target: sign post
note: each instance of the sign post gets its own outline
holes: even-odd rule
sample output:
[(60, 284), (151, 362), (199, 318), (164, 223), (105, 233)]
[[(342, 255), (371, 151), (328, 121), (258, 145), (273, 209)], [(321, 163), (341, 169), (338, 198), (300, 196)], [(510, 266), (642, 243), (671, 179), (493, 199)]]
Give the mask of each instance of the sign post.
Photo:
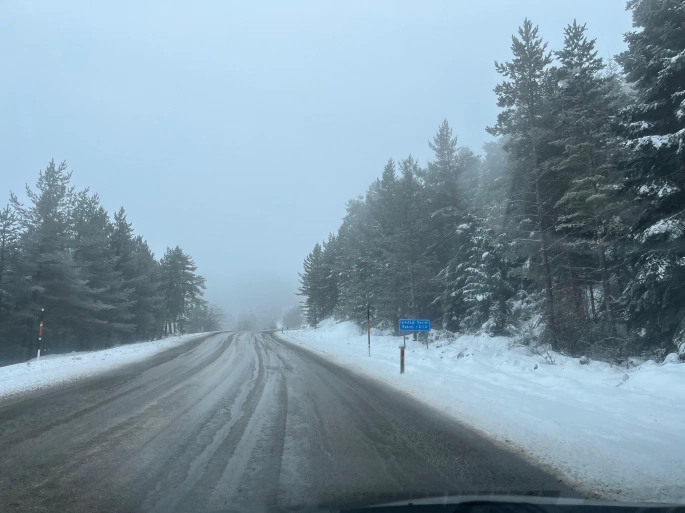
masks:
[[(399, 332), (430, 332), (430, 320), (426, 319), (399, 319)], [(403, 374), (405, 370), (404, 359), (404, 352), (406, 345), (406, 335), (403, 335), (403, 344), (400, 348), (400, 373)]]

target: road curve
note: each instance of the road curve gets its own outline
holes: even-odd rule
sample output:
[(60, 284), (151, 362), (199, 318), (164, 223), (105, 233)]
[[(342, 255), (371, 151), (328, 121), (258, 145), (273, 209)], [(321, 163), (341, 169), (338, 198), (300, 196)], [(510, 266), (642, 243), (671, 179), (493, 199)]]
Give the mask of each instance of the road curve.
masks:
[(115, 512), (255, 511), (289, 509), (306, 505), (328, 507), (448, 494), (544, 492), (568, 497), (579, 495), (562, 482), (432, 409), (373, 380), (355, 374), (269, 333), (233, 333), (214, 335), (100, 377), (0, 403), (0, 511)]

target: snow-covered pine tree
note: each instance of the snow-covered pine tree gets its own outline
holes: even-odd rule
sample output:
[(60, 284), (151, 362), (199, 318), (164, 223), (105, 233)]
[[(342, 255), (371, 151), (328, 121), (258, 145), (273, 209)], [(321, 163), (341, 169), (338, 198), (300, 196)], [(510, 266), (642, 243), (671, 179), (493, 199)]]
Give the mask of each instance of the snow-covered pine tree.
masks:
[(27, 323), (29, 319), (27, 307), (30, 299), (30, 282), (25, 278), (29, 275), (20, 242), (21, 235), (19, 217), (13, 208), (8, 204), (4, 209), (0, 210), (0, 363), (14, 363), (22, 360), (25, 354), (25, 350), (22, 346), (30, 335)]
[[(10, 267), (11, 255), (18, 250), (19, 228), (19, 220), (15, 211), (8, 204), (4, 209), (0, 210), (0, 322), (5, 317), (9, 317), (9, 313), (11, 309), (9, 305), (10, 297), (6, 291), (7, 275), (11, 273)], [(9, 303), (6, 305), (6, 298)]]
[(366, 285), (374, 295), (375, 315), (380, 319), (392, 322), (397, 318), (398, 309), (403, 302), (402, 291), (403, 283), (402, 279), (401, 264), (398, 252), (400, 231), (399, 224), (399, 213), (401, 209), (398, 198), (398, 185), (395, 162), (390, 158), (384, 167), (381, 178), (377, 180), (369, 189), (366, 199), (369, 209), (369, 216), (368, 221), (373, 235), (367, 239), (367, 248), (370, 252), (371, 273)]
[(331, 316), (337, 304), (339, 294), (336, 271), (337, 240), (333, 234), (329, 234), (328, 239), (322, 244), (323, 260), (324, 282), (324, 288), (325, 292), (322, 313), (323, 318)]
[(378, 238), (371, 220), (370, 206), (368, 201), (361, 197), (350, 201), (346, 205), (347, 211), (337, 235), (335, 266), (335, 273), (337, 280), (339, 295), (334, 314), (342, 320), (349, 320), (360, 323), (366, 319), (368, 305), (375, 309), (375, 290), (370, 284), (373, 280), (377, 280), (380, 249), (377, 244)]
[(429, 162), (427, 168), (418, 170), (419, 177), (422, 181), (427, 193), (427, 204), (431, 221), (431, 228), (434, 233), (433, 246), (432, 251), (436, 259), (436, 272), (452, 260), (454, 251), (459, 243), (455, 238), (456, 227), (460, 225), (466, 212), (467, 204), (462, 186), (461, 177), (467, 169), (478, 164), (478, 157), (467, 148), (461, 148), (457, 146), (457, 138), (453, 133), (448, 121), (444, 120), (429, 145), (434, 154), (434, 160)]
[(509, 308), (506, 302), (513, 296), (513, 290), (506, 279), (507, 270), (502, 256), (503, 250), (502, 244), (496, 241), (491, 230), (481, 226), (475, 226), (471, 235), (471, 243), (467, 253), (466, 265), (463, 266), (463, 286), (461, 290), (461, 295), (465, 308), (465, 313), (460, 322), (461, 328), (467, 332), (475, 332), (482, 331), (493, 336), (504, 334), (508, 321)]
[(513, 296), (513, 291), (506, 278), (507, 270), (503, 256), (503, 245), (495, 240), (495, 234), (486, 227), (482, 226), (472, 217), (468, 217), (458, 228), (466, 242), (462, 246), (454, 259), (439, 275), (444, 285), (441, 301), (443, 312), (443, 325), (450, 330), (471, 333), (484, 332), (494, 336), (504, 334), (508, 321), (509, 308), (507, 301)]
[(168, 248), (160, 262), (162, 279), (162, 289), (164, 294), (167, 318), (166, 323), (169, 331), (173, 332), (174, 328), (183, 333), (187, 314), (194, 306), (204, 304), (202, 297), (205, 286), (205, 279), (196, 273), (197, 267), (191, 257), (178, 246), (172, 249)]
[(548, 68), (552, 61), (551, 52), (547, 50), (547, 44), (538, 36), (538, 29), (529, 19), (525, 19), (516, 36), (512, 36), (512, 60), (505, 63), (495, 63), (496, 70), (506, 79), (495, 87), (499, 105), (503, 110), (499, 114), (495, 125), (486, 129), (494, 136), (509, 136), (506, 148), (509, 154), (510, 170), (513, 174), (512, 187), (519, 191), (515, 204), (520, 205), (519, 230), (529, 224), (534, 231), (534, 237), (523, 233), (517, 238), (537, 240), (537, 248), (541, 265), (546, 300), (544, 311), (549, 340), (556, 345), (556, 336), (553, 277), (550, 261), (550, 244), (548, 232), (554, 221), (550, 211), (557, 189), (551, 185), (549, 159), (554, 153), (549, 143), (551, 135), (551, 119), (548, 99), (551, 91), (550, 76)]
[(483, 146), (483, 155), (479, 166), (478, 185), (474, 195), (475, 199), (472, 211), (477, 212), (479, 217), (483, 220), (488, 227), (498, 232), (502, 230), (504, 225), (504, 216), (507, 211), (508, 197), (511, 186), (511, 175), (508, 169), (508, 160), (507, 153), (504, 147), (506, 143), (506, 138), (501, 138), (495, 141), (486, 142)]
[(100, 203), (97, 194), (90, 195), (87, 189), (75, 195), (71, 216), (74, 235), (74, 259), (83, 271), (87, 285), (92, 291), (92, 300), (96, 308), (96, 312), (88, 323), (84, 322), (80, 326), (80, 348), (85, 349), (101, 343), (110, 346), (125, 340), (125, 336), (134, 331), (133, 316), (129, 309), (131, 305), (130, 290), (126, 288), (122, 273), (116, 269), (116, 257), (110, 243), (112, 228), (108, 215)]
[(159, 329), (162, 325), (163, 296), (160, 291), (159, 265), (143, 238), (134, 236), (132, 225), (128, 222), (125, 210), (122, 206), (114, 215), (110, 244), (115, 258), (115, 270), (121, 274), (123, 282), (123, 288), (130, 293), (128, 309), (132, 316), (132, 323), (135, 331), (127, 336), (127, 341), (147, 339), (160, 335)]
[(685, 3), (681, 0), (630, 0), (626, 7), (632, 10), (634, 31), (625, 34), (628, 49), (616, 58), (637, 95), (636, 103), (625, 110), (631, 146), (635, 151), (627, 181), (635, 197), (634, 221), (631, 227), (631, 237), (636, 244), (631, 260), (632, 272), (621, 300), (627, 311), (626, 317), (632, 321), (631, 333), (636, 344), (643, 348), (660, 347), (665, 351), (672, 350), (675, 335), (685, 323), (685, 168)]
[(137, 339), (150, 339), (162, 336), (166, 312), (163, 289), (162, 272), (161, 266), (146, 242), (140, 234), (133, 239), (134, 246), (133, 251), (133, 259), (138, 274), (134, 280), (133, 309)]
[(323, 250), (321, 244), (317, 243), (312, 251), (305, 259), (303, 265), (303, 271), (299, 273), (300, 283), (298, 294), (305, 298), (302, 303), (304, 312), (308, 323), (316, 328), (321, 320), (323, 320), (325, 311), (328, 291), (326, 281), (326, 273)]
[[(627, 100), (616, 83), (616, 77), (605, 73), (605, 65), (595, 49), (595, 41), (586, 37), (586, 26), (575, 21), (564, 29), (564, 48), (556, 53), (561, 65), (554, 70), (557, 88), (552, 98), (555, 121), (554, 133), (558, 139), (552, 142), (565, 150), (555, 163), (564, 193), (555, 205), (558, 216), (555, 229), (563, 234), (565, 273), (560, 274), (559, 279), (565, 284), (563, 297), (558, 301), (559, 333), (566, 349), (573, 353), (584, 350), (578, 343), (595, 343), (587, 336), (609, 340), (616, 336), (614, 307), (612, 298), (616, 295), (611, 286), (612, 280), (618, 269), (616, 240), (625, 234), (626, 227), (619, 214), (626, 208), (623, 176), (619, 167), (621, 158), (625, 156), (621, 139), (617, 135), (617, 116), (619, 109)], [(597, 302), (596, 311), (601, 311), (604, 322), (604, 330), (592, 330), (583, 320), (596, 318), (589, 312), (595, 309), (595, 297)], [(582, 284), (588, 284), (589, 296)], [(588, 308), (588, 299), (592, 298), (592, 307)]]
[(451, 261), (437, 274), (437, 279), (442, 283), (442, 290), (440, 295), (436, 300), (441, 306), (443, 328), (456, 332), (461, 329), (461, 322), (465, 315), (466, 309), (466, 304), (464, 300), (464, 289), (466, 277), (465, 269), (468, 265), (468, 253), (472, 227), (469, 223), (463, 223), (456, 228), (455, 233), (463, 242), (456, 250)]
[(422, 185), (419, 178), (421, 171), (417, 161), (411, 155), (400, 162), (400, 177), (398, 181), (398, 202), (401, 207), (398, 216), (397, 250), (399, 263), (399, 272), (402, 282), (402, 300), (398, 307), (400, 317), (437, 317), (438, 313), (432, 303), (439, 291), (433, 278), (437, 264), (437, 257), (432, 249), (435, 238), (430, 216), (426, 190)]
[[(71, 213), (74, 207), (74, 189), (69, 186), (71, 175), (64, 161), (57, 167), (53, 159), (39, 176), (35, 191), (27, 186), (26, 193), (30, 203), (26, 207), (13, 196), (12, 205), (19, 216), (22, 229), (21, 241), (27, 272), (31, 279), (31, 296), (27, 311), (30, 319), (39, 319), (41, 309), (45, 308), (44, 348), (55, 350), (75, 348), (77, 342), (85, 343), (83, 327), (97, 325), (98, 306), (94, 300), (96, 292), (89, 286), (86, 270), (74, 260), (74, 233)], [(29, 337), (28, 353), (32, 354), (34, 349), (34, 337)]]

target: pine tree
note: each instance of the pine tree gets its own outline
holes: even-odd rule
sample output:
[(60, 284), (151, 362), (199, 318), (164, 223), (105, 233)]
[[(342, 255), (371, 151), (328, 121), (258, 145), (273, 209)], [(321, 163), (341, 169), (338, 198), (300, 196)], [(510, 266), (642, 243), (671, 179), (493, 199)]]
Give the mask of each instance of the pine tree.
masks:
[(399, 215), (402, 208), (399, 202), (398, 193), (398, 185), (395, 162), (391, 159), (385, 165), (381, 178), (371, 187), (367, 196), (367, 201), (369, 208), (369, 224), (373, 232), (372, 236), (368, 238), (367, 246), (374, 254), (373, 261), (376, 265), (371, 270), (371, 278), (365, 283), (369, 290), (373, 291), (376, 318), (392, 324), (397, 317), (400, 306), (403, 302), (401, 262), (399, 261), (398, 248), (401, 231), (399, 224)]
[(401, 176), (398, 183), (398, 202), (401, 207), (398, 217), (399, 224), (396, 250), (401, 265), (398, 274), (402, 281), (402, 298), (399, 308), (399, 317), (432, 317), (436, 314), (430, 306), (438, 292), (433, 278), (437, 263), (435, 253), (431, 251), (434, 239), (430, 220), (425, 191), (418, 178), (421, 174), (421, 170), (416, 160), (410, 155), (400, 163)]
[(307, 322), (316, 328), (319, 322), (324, 319), (328, 290), (327, 292), (326, 274), (323, 251), (321, 245), (317, 243), (311, 253), (305, 258), (303, 266), (303, 272), (299, 273), (300, 279), (300, 286), (298, 290), (299, 295), (304, 296), (303, 308)]
[(377, 304), (374, 288), (370, 285), (376, 278), (380, 264), (377, 232), (370, 212), (371, 208), (368, 200), (360, 197), (350, 201), (346, 205), (347, 213), (337, 235), (335, 266), (335, 273), (337, 280), (339, 295), (334, 313), (340, 320), (349, 320), (360, 323), (366, 320), (368, 306), (375, 310)]
[(616, 58), (625, 72), (627, 81), (637, 90), (638, 102), (629, 109), (630, 127), (638, 145), (650, 145), (665, 152), (662, 157), (673, 157), (674, 151), (682, 151), (685, 140), (685, 91), (683, 87), (685, 80), (685, 6), (681, 0), (628, 0), (627, 8), (633, 10), (633, 26), (639, 29), (625, 34), (624, 39), (629, 48)]
[(426, 187), (428, 194), (428, 202), (434, 239), (433, 252), (436, 258), (437, 265), (441, 268), (451, 259), (457, 243), (454, 237), (456, 227), (461, 224), (467, 205), (465, 195), (461, 189), (461, 179), (466, 170), (478, 163), (477, 157), (468, 149), (457, 147), (457, 138), (453, 134), (448, 122), (444, 120), (429, 146), (434, 153), (434, 160), (428, 163), (427, 169), (419, 171), (419, 175)]
[(457, 137), (453, 133), (446, 118), (439, 128), (432, 141), (428, 143), (430, 148), (434, 153), (434, 160), (428, 163), (425, 179), (428, 186), (434, 189), (437, 197), (437, 203), (447, 208), (458, 209), (463, 203), (458, 185), (458, 180), (464, 169), (463, 163), (459, 161), (458, 156)]
[(168, 248), (160, 262), (164, 297), (167, 317), (165, 322), (168, 332), (173, 333), (178, 329), (181, 333), (185, 333), (184, 325), (187, 319), (187, 315), (192, 308), (204, 304), (202, 297), (205, 286), (205, 279), (196, 273), (197, 267), (191, 257), (185, 253), (177, 246), (172, 249)]
[(545, 317), (552, 341), (555, 342), (555, 330), (553, 280), (550, 258), (548, 230), (553, 223), (549, 214), (551, 198), (545, 185), (550, 178), (548, 162), (550, 155), (549, 111), (550, 79), (548, 68), (552, 61), (552, 56), (530, 20), (526, 19), (518, 31), (519, 37), (512, 36), (512, 61), (501, 64), (495, 63), (496, 70), (506, 79), (495, 87), (499, 107), (504, 109), (498, 114), (497, 123), (486, 130), (493, 135), (510, 137), (507, 145), (513, 170), (518, 176), (514, 179), (515, 185), (524, 192), (518, 203), (531, 206), (523, 212), (532, 216), (532, 223), (539, 242), (539, 251), (542, 267), (546, 300), (545, 307)]
[(122, 274), (116, 267), (116, 256), (110, 244), (112, 227), (107, 213), (100, 204), (98, 195), (89, 195), (86, 189), (75, 195), (73, 208), (71, 213), (74, 236), (74, 259), (81, 269), (88, 287), (92, 290), (92, 298), (96, 311), (88, 323), (81, 324), (79, 331), (83, 348), (103, 338), (107, 346), (122, 341), (125, 335), (133, 331), (130, 295), (130, 289), (126, 289)]
[(0, 213), (0, 362), (14, 363), (21, 360), (25, 349), (21, 347), (28, 342), (27, 338), (31, 336), (29, 323), (30, 319), (27, 308), (30, 298), (30, 284), (26, 278), (28, 272), (20, 241), (21, 236), (20, 227), (20, 218), (11, 206), (7, 205)]
[(495, 234), (486, 227), (480, 226), (476, 218), (468, 217), (458, 230), (464, 242), (453, 260), (437, 277), (445, 284), (440, 300), (443, 313), (443, 324), (447, 329), (472, 333), (483, 331), (491, 335), (500, 335), (504, 334), (508, 319), (509, 308), (506, 302), (513, 296), (513, 291), (506, 279), (507, 271), (503, 256), (503, 245), (495, 241)]
[[(72, 212), (74, 205), (74, 191), (69, 186), (71, 174), (67, 172), (66, 161), (58, 166), (52, 160), (45, 170), (40, 172), (35, 191), (27, 186), (26, 193), (31, 204), (26, 208), (13, 197), (12, 204), (19, 216), (22, 229), (22, 243), (28, 273), (31, 277), (32, 294), (27, 314), (34, 318), (39, 318), (41, 309), (45, 308), (44, 348), (59, 349), (73, 346), (74, 341), (85, 346), (83, 327), (96, 325), (98, 307), (94, 300), (95, 291), (89, 287), (85, 272), (74, 259)], [(33, 353), (33, 338), (29, 338), (28, 354)]]
[(5, 306), (5, 294), (4, 289), (7, 281), (6, 272), (9, 266), (10, 256), (17, 249), (19, 234), (19, 220), (17, 214), (8, 204), (4, 209), (0, 211), (0, 320), (2, 320), (4, 311), (10, 308)]
[(115, 260), (115, 270), (121, 274), (123, 282), (123, 289), (130, 292), (128, 310), (132, 317), (131, 321), (135, 331), (127, 340), (149, 339), (159, 335), (159, 329), (163, 323), (162, 307), (163, 301), (163, 296), (160, 291), (161, 287), (159, 265), (146, 243), (140, 236), (135, 237), (132, 225), (127, 220), (126, 212), (123, 207), (114, 214), (114, 219), (110, 241)]
[(680, 0), (631, 0), (627, 4), (633, 15), (633, 25), (638, 29), (625, 35), (628, 49), (616, 58), (637, 95), (636, 103), (626, 110), (626, 123), (634, 154), (627, 182), (637, 200), (630, 234), (635, 245), (631, 258), (631, 277), (621, 299), (632, 325), (633, 340), (643, 346), (660, 346), (670, 350), (679, 325), (685, 325), (685, 236), (685, 103), (685, 4)]
[(186, 328), (189, 333), (197, 333), (218, 331), (223, 328), (224, 313), (218, 306), (211, 304), (201, 304), (197, 303), (190, 308), (187, 316), (188, 322)]
[(456, 229), (456, 234), (461, 238), (463, 242), (454, 254), (452, 261), (438, 273), (437, 277), (443, 285), (443, 289), (439, 298), (442, 314), (442, 324), (443, 328), (456, 332), (460, 329), (462, 320), (465, 315), (466, 308), (463, 291), (466, 279), (465, 269), (468, 265), (468, 246), (467, 241), (470, 241), (471, 227), (468, 223), (463, 223)]
[(339, 293), (336, 272), (336, 246), (337, 242), (336, 238), (333, 234), (329, 234), (329, 239), (322, 244), (323, 260), (324, 284), (325, 293), (324, 296), (324, 302), (321, 314), (323, 318), (330, 317), (333, 313), (337, 304)]
[(510, 181), (511, 177), (508, 167), (508, 159), (505, 147), (507, 141), (505, 137), (495, 141), (487, 142), (483, 145), (483, 155), (481, 164), (478, 168), (479, 172), (477, 189), (474, 194), (475, 200), (472, 210), (477, 212), (491, 229), (502, 230), (506, 210), (508, 195), (511, 185)]
[(506, 279), (506, 267), (504, 263), (502, 252), (503, 248), (502, 244), (495, 241), (492, 231), (477, 225), (471, 234), (471, 243), (467, 253), (466, 261), (461, 271), (463, 283), (460, 292), (465, 309), (465, 313), (460, 322), (460, 326), (464, 331), (471, 332), (483, 331), (493, 336), (504, 334), (508, 322), (509, 308), (506, 302), (513, 296), (513, 291)]
[(130, 281), (131, 276), (135, 274), (135, 268), (133, 259), (134, 245), (133, 241), (134, 237), (132, 226), (127, 220), (125, 209), (122, 206), (114, 215), (110, 245), (116, 259), (115, 268), (123, 274), (125, 281)]
[[(610, 254), (616, 255), (613, 242), (624, 235), (626, 228), (619, 214), (627, 207), (624, 198), (625, 192), (621, 173), (618, 167), (622, 152), (622, 142), (616, 134), (618, 109), (625, 100), (615, 82), (615, 76), (604, 74), (605, 67), (595, 48), (595, 41), (586, 37), (586, 26), (575, 22), (565, 28), (564, 48), (557, 53), (562, 66), (555, 71), (559, 86), (553, 98), (556, 120), (555, 133), (558, 138), (554, 143), (565, 149), (556, 166), (563, 184), (564, 193), (555, 206), (559, 214), (555, 230), (565, 233), (566, 261), (568, 273), (566, 280), (571, 293), (566, 295), (571, 299), (559, 309), (570, 313), (568, 339), (578, 339), (577, 319), (586, 316), (587, 308), (578, 281), (584, 278), (590, 282), (591, 294), (594, 299), (594, 282), (599, 280), (606, 328), (603, 336), (614, 337), (616, 333), (610, 267), (616, 268), (615, 262), (607, 263), (607, 248), (611, 249)], [(585, 270), (580, 277), (575, 265), (581, 262)]]
[(162, 273), (161, 265), (155, 258), (153, 253), (142, 236), (138, 235), (134, 239), (133, 258), (134, 266), (137, 272), (132, 285), (134, 289), (133, 300), (133, 311), (137, 339), (152, 339), (162, 335), (167, 313), (163, 288)]
[(43, 352), (60, 352), (78, 349), (87, 349), (161, 336), (171, 328), (185, 330), (184, 321), (190, 311), (201, 312), (209, 326), (215, 326), (221, 316), (217, 307), (207, 306), (202, 297), (205, 279), (198, 275), (193, 260), (178, 247), (168, 251), (161, 263), (157, 261), (144, 239), (134, 235), (123, 208), (115, 214), (113, 224), (96, 195), (87, 190), (76, 193), (70, 185), (71, 176), (64, 161), (59, 167), (52, 161), (40, 172), (35, 188), (27, 187), (28, 205), (23, 204), (10, 192), (10, 205), (0, 211), (0, 362), (7, 363), (35, 357), (39, 318), (44, 314), (44, 326), (41, 347)]

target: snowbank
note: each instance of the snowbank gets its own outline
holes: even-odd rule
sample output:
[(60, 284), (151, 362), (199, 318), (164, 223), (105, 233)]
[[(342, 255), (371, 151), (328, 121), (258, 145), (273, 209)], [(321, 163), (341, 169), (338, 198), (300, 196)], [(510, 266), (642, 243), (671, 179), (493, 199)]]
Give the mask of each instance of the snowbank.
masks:
[(34, 359), (26, 363), (0, 367), (0, 399), (28, 391), (69, 382), (96, 375), (121, 366), (137, 362), (188, 340), (203, 335), (194, 334), (171, 337), (156, 341), (136, 343), (99, 351), (83, 352), (74, 352), (65, 354), (44, 356), (38, 360)]
[(591, 495), (614, 500), (672, 502), (685, 503), (685, 364), (671, 363), (660, 365), (650, 361), (629, 370), (594, 361), (587, 365), (580, 365), (579, 360), (553, 354), (555, 365), (521, 347), (508, 349), (508, 339), (483, 336), (462, 336), (454, 340), (438, 341), (428, 347), (418, 342), (408, 341), (405, 356), (406, 374), (399, 375), (399, 345), (403, 337), (371, 336), (371, 358), (367, 354), (367, 338), (355, 324), (326, 321), (319, 328), (287, 333), (285, 338), (324, 355), (354, 370), (377, 378), (430, 404), (561, 475), (566, 481)]

